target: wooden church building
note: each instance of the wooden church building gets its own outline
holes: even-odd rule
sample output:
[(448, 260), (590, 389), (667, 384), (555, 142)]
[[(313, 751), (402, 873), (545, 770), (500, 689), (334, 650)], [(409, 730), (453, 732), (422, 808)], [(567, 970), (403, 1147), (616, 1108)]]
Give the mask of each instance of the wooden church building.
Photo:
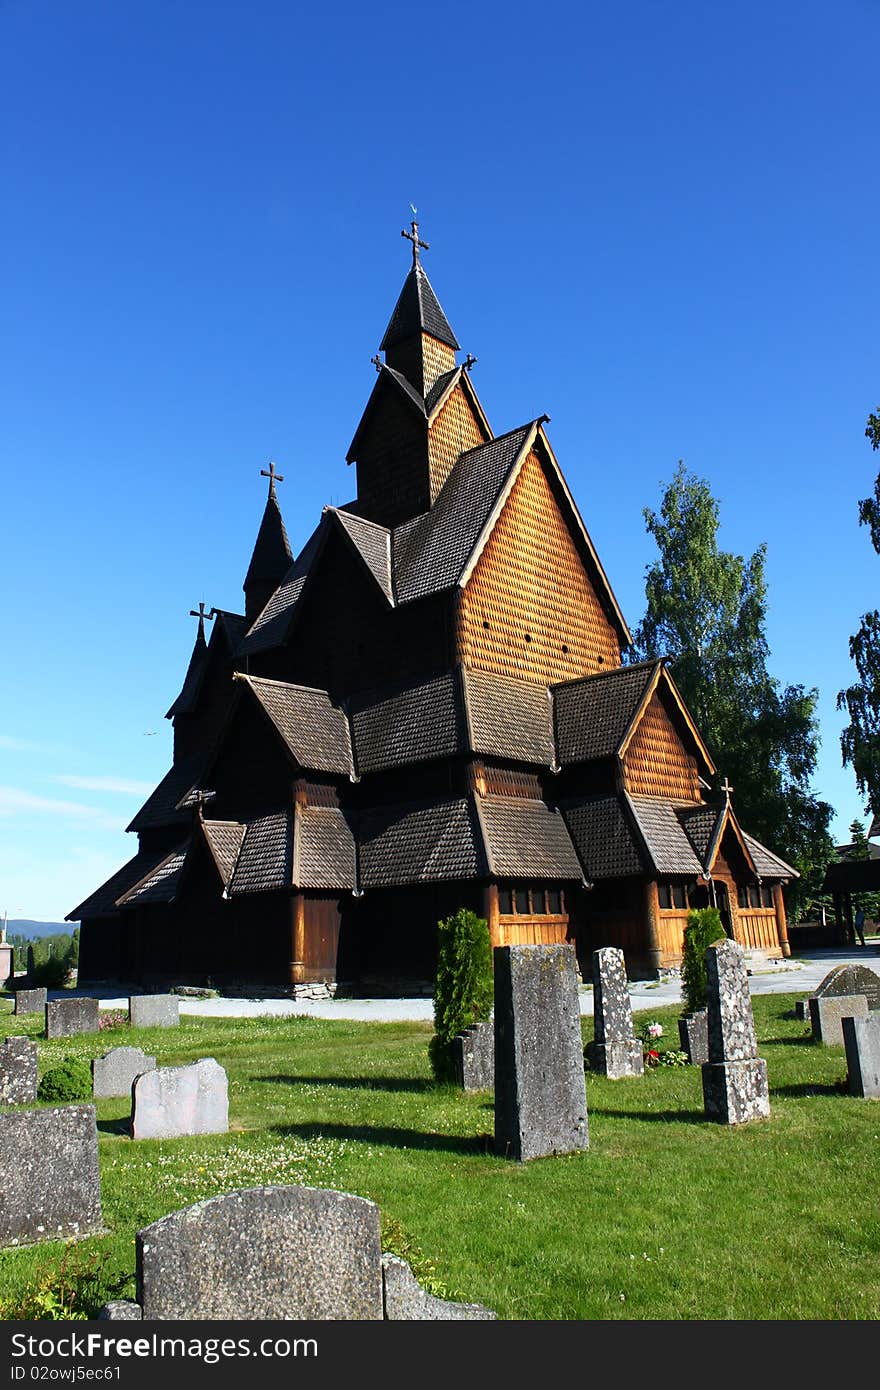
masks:
[(583, 961), (599, 945), (621, 945), (631, 974), (652, 975), (679, 962), (689, 905), (718, 904), (728, 932), (748, 948), (788, 955), (782, 886), (796, 872), (740, 827), (727, 789), (707, 799), (716, 766), (664, 663), (621, 664), (631, 634), (552, 449), (542, 415), (496, 436), (474, 388), (471, 371), (421, 263), (418, 226), (412, 223), (412, 263), (381, 343), (373, 387), (346, 457), (356, 467), (357, 498), (343, 507), (326, 507), (299, 555), (291, 553), (270, 466), (266, 505), (244, 584), (244, 615), (200, 608), (196, 641), (180, 692), (168, 712), (174, 728), (174, 764), (130, 824), (139, 852), (68, 917), (81, 922), (80, 978), (159, 984), (212, 982), (230, 987), (426, 985), (434, 978), (436, 922), (463, 905), (488, 918), (493, 944), (574, 941)]

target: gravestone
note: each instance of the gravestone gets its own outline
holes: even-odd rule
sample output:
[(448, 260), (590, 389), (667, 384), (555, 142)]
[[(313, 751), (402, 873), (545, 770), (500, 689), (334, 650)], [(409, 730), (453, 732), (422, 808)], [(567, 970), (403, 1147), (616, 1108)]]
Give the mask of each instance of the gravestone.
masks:
[(47, 991), (43, 988), (35, 989), (21, 989), (16, 992), (14, 1010), (15, 1015), (23, 1015), (41, 1013), (45, 1011), (47, 1000)]
[(844, 1041), (842, 1022), (845, 1017), (866, 1017), (869, 1012), (866, 998), (863, 994), (812, 996), (809, 1001), (813, 1041), (827, 1045), (843, 1045)]
[(589, 1148), (587, 1110), (575, 951), (570, 945), (496, 947), (494, 951), (495, 1025), (495, 1140), (497, 1152), (514, 1159), (523, 1160)]
[(757, 1043), (743, 949), (736, 941), (727, 939), (710, 946), (706, 952), (708, 1012), (708, 1038), (709, 1060), (701, 1067), (705, 1112), (708, 1118), (731, 1125), (768, 1116), (770, 1112), (766, 1062), (757, 1056)]
[(167, 1028), (180, 1026), (179, 999), (176, 995), (163, 994), (159, 995), (129, 996), (129, 1024), (134, 1027), (158, 1027)]
[(37, 1049), (35, 1044), (25, 1037), (7, 1037), (5, 1045), (0, 1046), (0, 1104), (9, 1105), (29, 1104), (37, 1099)]
[(137, 1301), (116, 1300), (105, 1305), (97, 1316), (103, 1320), (289, 1320), (489, 1320), (496, 1315), (480, 1305), (450, 1303), (427, 1294), (419, 1285), (406, 1261), (381, 1253), (380, 1216), (375, 1203), (346, 1193), (300, 1186), (262, 1186), (212, 1198), (165, 1217), (136, 1234)]
[(226, 1072), (213, 1058), (204, 1058), (193, 1064), (172, 1068), (155, 1068), (138, 1076), (132, 1086), (131, 1130), (133, 1139), (169, 1138), (187, 1135), (228, 1132), (228, 1084)]
[(794, 1011), (796, 1019), (800, 1021), (810, 1023), (811, 1021), (809, 1003), (809, 999), (800, 999), (795, 1002)]
[(46, 1028), (46, 1038), (68, 1036), (99, 1031), (99, 1000), (82, 996), (48, 1001), (45, 1006)]
[(869, 1011), (880, 1011), (880, 975), (868, 967), (857, 964), (845, 964), (836, 967), (824, 978), (815, 991), (813, 997), (848, 995), (865, 995)]
[(95, 1107), (91, 1104), (0, 1112), (0, 1152), (3, 1156), (3, 1175), (0, 1193), (0, 1247), (82, 1236), (102, 1230), (96, 1118)]
[(498, 1315), (481, 1305), (460, 1303), (443, 1300), (428, 1293), (420, 1286), (407, 1261), (393, 1255), (383, 1254), (382, 1259), (384, 1314), (385, 1320), (494, 1320)]
[(850, 1094), (866, 1098), (880, 1098), (880, 1012), (875, 1011), (866, 1017), (860, 1018), (848, 1016), (843, 1019), (842, 1028), (847, 1060), (847, 1081)]
[(588, 1045), (587, 1053), (591, 1069), (614, 1079), (644, 1074), (644, 1057), (642, 1043), (634, 1034), (631, 1003), (623, 951), (614, 947), (604, 947), (593, 952), (594, 1020), (594, 1041)]
[(93, 1086), (93, 1095), (97, 1098), (117, 1097), (130, 1095), (133, 1082), (137, 1075), (156, 1069), (156, 1058), (134, 1047), (116, 1047), (100, 1058), (93, 1059), (91, 1063)]
[(494, 1089), (495, 1059), (494, 1020), (489, 1020), (472, 1026), (456, 1037), (452, 1045), (453, 1064), (458, 1084), (468, 1093)]
[(309, 1188), (265, 1186), (238, 1191), (204, 1201), (162, 1219), (136, 1234), (138, 1299), (146, 1319), (206, 1319), (381, 1320), (383, 1316), (379, 1209), (374, 1203), (352, 1195)]
[(687, 1054), (689, 1062), (693, 1065), (701, 1065), (709, 1060), (708, 1041), (708, 1011), (704, 1009), (681, 1017), (678, 1021), (679, 1036), (682, 1050)]

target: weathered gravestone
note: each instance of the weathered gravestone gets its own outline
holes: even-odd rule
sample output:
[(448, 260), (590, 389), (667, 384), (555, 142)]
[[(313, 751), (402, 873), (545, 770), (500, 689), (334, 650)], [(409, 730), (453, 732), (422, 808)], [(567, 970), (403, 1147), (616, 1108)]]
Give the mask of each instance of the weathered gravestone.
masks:
[(138, 1076), (132, 1086), (131, 1130), (133, 1139), (165, 1138), (208, 1133), (228, 1133), (228, 1084), (226, 1072), (213, 1058), (204, 1058), (193, 1064), (172, 1068), (156, 1068)]
[(589, 1137), (575, 950), (566, 944), (541, 946), (501, 946), (494, 949), (495, 1049), (495, 1140), (497, 1152), (514, 1159), (523, 1160), (589, 1148)]
[(614, 947), (606, 947), (593, 951), (594, 1018), (594, 1041), (588, 1045), (587, 1055), (592, 1070), (605, 1074), (611, 1079), (640, 1075), (644, 1073), (644, 1056), (641, 1042), (634, 1034), (631, 1003), (623, 951)]
[(809, 999), (800, 999), (795, 1002), (794, 1011), (796, 1019), (800, 1021), (809, 1023), (811, 1020), (809, 1004)]
[(96, 998), (82, 997), (71, 998), (48, 1001), (45, 1006), (46, 1028), (46, 1038), (52, 1038), (99, 1031), (99, 1002)]
[(494, 1021), (490, 1020), (471, 1026), (453, 1040), (452, 1049), (453, 1064), (458, 1084), (467, 1092), (490, 1090), (494, 1088), (495, 1054)]
[(0, 1112), (0, 1153), (3, 1157), (3, 1178), (0, 1184), (0, 1247), (87, 1235), (102, 1230), (96, 1118), (94, 1105), (72, 1105), (61, 1107)]
[(843, 1038), (846, 1051), (848, 1073), (847, 1078), (849, 1093), (866, 1098), (880, 1098), (880, 1012), (874, 1012), (863, 1018), (845, 1017), (842, 1023)]
[(178, 1027), (180, 1022), (178, 997), (170, 994), (157, 995), (129, 996), (129, 1022), (132, 1027)]
[(487, 1319), (495, 1316), (479, 1305), (445, 1303), (422, 1290), (405, 1261), (382, 1255), (379, 1208), (370, 1201), (341, 1192), (297, 1186), (266, 1186), (236, 1191), (175, 1212), (137, 1233), (137, 1301), (107, 1303), (98, 1316), (104, 1319), (189, 1320), (338, 1320)]
[(15, 1036), (6, 1038), (5, 1045), (0, 1046), (0, 1104), (10, 1105), (29, 1104), (37, 1099), (37, 1047), (26, 1037)]
[(706, 952), (709, 1061), (702, 1066), (702, 1077), (705, 1111), (708, 1118), (732, 1125), (768, 1116), (770, 1112), (766, 1062), (757, 1056), (757, 1042), (743, 950), (739, 944), (730, 939), (710, 945)]
[(97, 1098), (117, 1097), (130, 1095), (133, 1083), (137, 1075), (156, 1069), (156, 1058), (134, 1047), (116, 1047), (100, 1058), (93, 1059), (91, 1063), (93, 1086), (93, 1095)]
[(701, 1065), (709, 1060), (708, 1041), (708, 1011), (704, 1009), (681, 1017), (678, 1021), (679, 1036), (682, 1050), (687, 1054), (689, 1062), (693, 1065)]
[(816, 989), (811, 998), (829, 996), (852, 995), (865, 995), (869, 1011), (880, 1011), (880, 975), (866, 966), (855, 964), (845, 964), (836, 967), (829, 972)]
[(47, 1001), (47, 991), (43, 988), (35, 989), (21, 989), (16, 992), (14, 1010), (15, 1015), (22, 1015), (44, 1013)]
[(863, 994), (836, 995), (812, 996), (809, 1002), (813, 1041), (828, 1045), (843, 1045), (844, 1040), (841, 1022), (847, 1017), (866, 1017), (869, 1011), (866, 998)]

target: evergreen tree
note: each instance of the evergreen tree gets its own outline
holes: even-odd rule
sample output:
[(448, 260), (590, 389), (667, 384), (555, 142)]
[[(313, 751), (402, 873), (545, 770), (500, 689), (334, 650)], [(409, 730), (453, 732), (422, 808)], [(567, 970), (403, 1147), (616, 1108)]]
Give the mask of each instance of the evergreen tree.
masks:
[[(880, 613), (876, 609), (862, 615), (859, 630), (849, 641), (849, 650), (858, 674), (858, 681), (837, 695), (838, 709), (846, 709), (850, 721), (841, 734), (841, 745), (844, 765), (852, 765), (858, 788), (874, 814), (880, 813)], [(868, 526), (874, 550), (880, 554), (880, 473), (874, 483), (874, 495), (859, 502), (859, 524)], [(880, 413), (869, 415), (865, 432), (874, 450), (880, 449)]]
[(658, 545), (659, 557), (646, 571), (647, 612), (635, 635), (634, 659), (663, 656), (669, 660), (673, 676), (720, 770), (734, 784), (736, 812), (744, 827), (802, 873), (787, 891), (788, 910), (796, 921), (802, 903), (817, 892), (834, 849), (828, 832), (833, 808), (817, 798), (810, 785), (816, 764), (819, 741), (816, 708), (818, 692), (799, 685), (782, 686), (767, 670), (765, 548), (762, 544), (748, 560), (718, 548), (719, 507), (706, 481), (688, 472), (681, 461), (657, 512), (645, 508), (646, 527)]
[[(849, 861), (865, 861), (871, 859), (870, 846), (863, 822), (855, 818), (850, 825), (851, 847), (846, 856)], [(852, 895), (854, 908), (861, 907), (867, 919), (875, 921), (880, 917), (880, 893), (872, 892), (863, 892)]]

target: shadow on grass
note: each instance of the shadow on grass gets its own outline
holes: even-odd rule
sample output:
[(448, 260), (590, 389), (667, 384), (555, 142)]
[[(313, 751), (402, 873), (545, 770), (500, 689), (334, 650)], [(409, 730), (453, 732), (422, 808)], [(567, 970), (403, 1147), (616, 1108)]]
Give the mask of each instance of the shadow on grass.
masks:
[(661, 1110), (655, 1111), (615, 1110), (592, 1104), (589, 1115), (647, 1122), (680, 1123), (694, 1125), (702, 1125), (706, 1123), (706, 1116), (702, 1110)]
[(759, 1043), (759, 1049), (763, 1046), (778, 1045), (813, 1046), (813, 1035), (809, 1033), (804, 1035), (796, 1037), (785, 1037), (761, 1039)]
[(770, 1096), (794, 1098), (825, 1096), (837, 1096), (848, 1093), (845, 1081), (837, 1081), (828, 1083), (809, 1082), (775, 1086), (770, 1087)]
[(423, 1093), (437, 1089), (436, 1084), (427, 1078), (384, 1077), (313, 1076), (305, 1075), (272, 1074), (253, 1077), (255, 1081), (294, 1085), (322, 1085), (355, 1090)]
[(97, 1120), (97, 1130), (102, 1133), (119, 1136), (120, 1135), (127, 1137), (131, 1137), (131, 1125), (130, 1118), (126, 1118)]
[(285, 1136), (309, 1139), (321, 1137), (360, 1142), (403, 1149), (427, 1150), (468, 1155), (492, 1154), (494, 1138), (487, 1134), (470, 1137), (432, 1133), (403, 1128), (365, 1125), (347, 1125), (330, 1122), (313, 1122), (296, 1125), (283, 1124), (271, 1126), (272, 1131)]

